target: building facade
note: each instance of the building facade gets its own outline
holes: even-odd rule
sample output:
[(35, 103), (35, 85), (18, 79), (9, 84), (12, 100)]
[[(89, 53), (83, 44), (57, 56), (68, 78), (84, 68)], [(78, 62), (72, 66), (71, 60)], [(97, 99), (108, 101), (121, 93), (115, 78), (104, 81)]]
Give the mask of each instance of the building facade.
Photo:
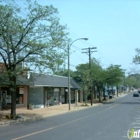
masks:
[[(28, 69), (26, 68), (24, 68), (24, 72), (23, 74), (18, 76), (17, 78), (16, 85), (16, 107), (25, 107), (29, 108), (30, 103), (35, 105), (35, 108), (41, 108), (49, 106), (62, 104), (67, 103), (68, 103), (69, 99), (68, 94), (68, 77), (61, 76), (55, 75), (49, 75), (34, 73), (30, 73), (28, 76)], [(10, 109), (11, 107), (11, 100), (10, 85), (8, 79), (8, 77), (4, 76), (4, 72), (6, 71), (6, 67), (5, 67), (4, 63), (0, 63), (0, 108), (5, 109)], [(82, 101), (82, 96), (80, 93), (80, 87), (71, 77), (70, 81), (71, 95), (71, 102), (74, 103), (76, 99), (77, 100)], [(21, 67), (23, 69), (21, 64), (18, 66)], [(76, 98), (79, 97), (79, 99)]]
[[(61, 104), (68, 103), (69, 99), (68, 92), (68, 78), (63, 76), (53, 75), (49, 75), (39, 74), (31, 73), (30, 77), (29, 86), (29, 104), (34, 104), (35, 106), (35, 108), (43, 108), (49, 106), (57, 105)], [(80, 102), (80, 96), (83, 96), (81, 95), (80, 94), (80, 86), (72, 79), (70, 79), (71, 97), (71, 103), (75, 103), (76, 99), (77, 101), (78, 99), (75, 98), (79, 95), (79, 100)], [(81, 100), (82, 102), (82, 97)]]

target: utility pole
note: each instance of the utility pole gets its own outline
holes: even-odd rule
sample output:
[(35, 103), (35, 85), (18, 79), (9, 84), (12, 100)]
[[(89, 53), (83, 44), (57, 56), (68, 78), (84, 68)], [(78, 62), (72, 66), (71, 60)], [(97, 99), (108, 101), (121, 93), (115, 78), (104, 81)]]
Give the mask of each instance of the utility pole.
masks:
[(92, 85), (91, 78), (91, 54), (94, 52), (98, 52), (96, 51), (92, 51), (93, 49), (97, 49), (97, 47), (91, 47), (93, 48), (88, 47), (90, 48), (84, 48), (81, 50), (88, 50), (85, 52), (81, 52), (83, 53), (87, 53), (89, 56), (89, 78), (90, 76), (89, 81), (89, 92), (91, 95), (91, 107), (93, 104), (93, 98), (92, 87), (91, 83)]

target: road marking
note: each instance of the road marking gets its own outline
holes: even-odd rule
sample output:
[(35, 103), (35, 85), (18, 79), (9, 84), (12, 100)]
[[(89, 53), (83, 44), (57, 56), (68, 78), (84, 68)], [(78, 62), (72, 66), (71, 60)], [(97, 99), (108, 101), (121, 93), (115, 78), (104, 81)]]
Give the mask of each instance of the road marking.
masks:
[(121, 136), (125, 138), (127, 137), (128, 139), (128, 136)]
[(140, 117), (137, 117), (137, 116), (133, 119), (136, 120), (140, 120)]
[(115, 105), (108, 108), (109, 109), (110, 109), (120, 104), (115, 104)]
[(139, 126), (140, 123), (135, 122), (133, 123), (131, 124), (133, 125), (138, 124)]
[(40, 133), (50, 130), (54, 129), (56, 127), (53, 127), (46, 129), (32, 133), (25, 135), (11, 140), (16, 140), (27, 137)]
[(89, 117), (100, 113), (110, 109), (119, 105), (120, 104), (116, 104), (103, 110), (93, 114), (88, 115), (84, 117), (79, 118), (74, 120), (60, 125), (45, 129), (40, 131), (36, 131), (36, 132), (21, 136), (22, 137), (18, 137), (11, 140), (20, 140), (20, 139), (28, 137), (34, 135), (48, 131), (59, 127), (63, 127), (62, 126), (70, 124), (83, 119)]
[(133, 127), (134, 129), (137, 128), (135, 129), (140, 128), (140, 126), (138, 127)]

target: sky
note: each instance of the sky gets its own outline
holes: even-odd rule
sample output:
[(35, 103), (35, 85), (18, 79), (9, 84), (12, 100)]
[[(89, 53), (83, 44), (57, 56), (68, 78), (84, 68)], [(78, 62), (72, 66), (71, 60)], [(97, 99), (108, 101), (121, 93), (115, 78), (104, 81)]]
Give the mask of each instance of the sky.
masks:
[[(59, 11), (60, 21), (63, 25), (67, 24), (68, 30), (70, 34), (70, 38), (73, 40), (84, 37), (89, 38), (88, 41), (80, 40), (76, 41), (71, 47), (70, 64), (71, 69), (75, 70), (75, 66), (79, 64), (86, 63), (89, 61), (89, 56), (85, 53), (81, 53), (83, 48), (96, 47), (97, 52), (93, 52), (91, 56), (99, 60), (103, 68), (110, 66), (111, 64), (116, 65), (121, 65), (121, 68), (126, 70), (127, 72), (131, 70), (139, 69), (139, 66), (132, 64), (132, 59), (136, 54), (135, 49), (140, 47), (140, 0), (37, 0), (42, 5), (48, 5), (52, 4)], [(67, 64), (67, 59), (66, 62)]]
[[(132, 59), (136, 54), (135, 49), (140, 47), (140, 0), (37, 0), (38, 3), (42, 5), (52, 5), (59, 10), (60, 23), (63, 25), (67, 25), (69, 34), (69, 36), (73, 41), (79, 38), (85, 38), (83, 37), (90, 38), (86, 41), (82, 40), (75, 41), (71, 47), (70, 64), (70, 69), (75, 70), (76, 65), (89, 62), (89, 58), (88, 54), (84, 53), (82, 49), (85, 48), (97, 47), (97, 52), (93, 52), (91, 56), (93, 59), (93, 57), (100, 61), (102, 68), (106, 68), (112, 64), (115, 65), (121, 65), (121, 68), (126, 70), (126, 74), (130, 71), (138, 71), (140, 68), (138, 65), (132, 64)], [(67, 65), (67, 59), (66, 62)]]

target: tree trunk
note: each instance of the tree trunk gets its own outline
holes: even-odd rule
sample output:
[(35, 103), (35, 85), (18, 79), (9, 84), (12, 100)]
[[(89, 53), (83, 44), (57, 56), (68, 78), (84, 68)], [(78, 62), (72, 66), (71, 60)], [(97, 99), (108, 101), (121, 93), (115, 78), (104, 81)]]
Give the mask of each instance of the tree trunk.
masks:
[(11, 118), (16, 119), (16, 76), (12, 76), (10, 79), (10, 86), (11, 100)]
[(93, 85), (93, 93), (94, 97), (92, 98), (96, 99), (96, 88), (95, 87), (97, 86)]
[(100, 87), (97, 83), (97, 89), (99, 96), (99, 101), (101, 104), (101, 99), (100, 95), (101, 95), (100, 91)]
[(91, 107), (93, 104), (93, 95), (92, 88), (90, 87), (91, 99)]
[(86, 104), (87, 102), (87, 91), (83, 88), (84, 101)]
[(105, 91), (105, 87), (103, 85), (103, 95), (104, 99), (102, 100), (106, 100)]
[(117, 86), (117, 98), (118, 96), (118, 92), (119, 88), (118, 87), (118, 83)]
[(98, 89), (99, 95), (99, 102), (101, 102), (101, 98), (100, 89)]
[(16, 119), (16, 92), (14, 92), (12, 93), (11, 91), (12, 96), (11, 109), (11, 117), (14, 119)]

